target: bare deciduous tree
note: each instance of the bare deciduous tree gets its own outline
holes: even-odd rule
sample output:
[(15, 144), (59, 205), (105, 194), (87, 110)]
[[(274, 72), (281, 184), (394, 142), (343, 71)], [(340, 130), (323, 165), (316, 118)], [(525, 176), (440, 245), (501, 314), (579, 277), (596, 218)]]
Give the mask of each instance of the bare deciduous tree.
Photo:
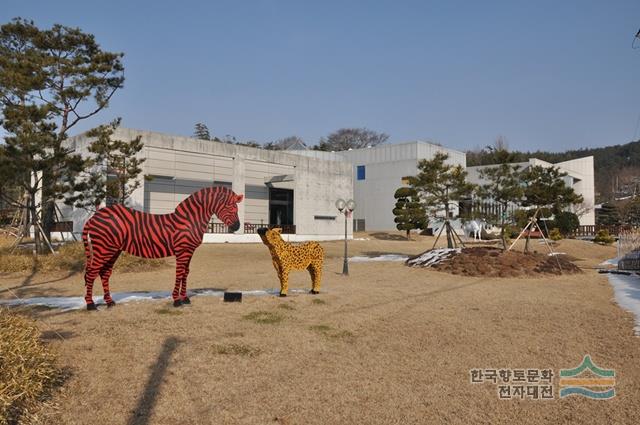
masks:
[(319, 143), (313, 149), (325, 151), (342, 151), (352, 149), (357, 149), (376, 146), (388, 141), (389, 135), (364, 128), (342, 128), (330, 134), (326, 138), (322, 138)]

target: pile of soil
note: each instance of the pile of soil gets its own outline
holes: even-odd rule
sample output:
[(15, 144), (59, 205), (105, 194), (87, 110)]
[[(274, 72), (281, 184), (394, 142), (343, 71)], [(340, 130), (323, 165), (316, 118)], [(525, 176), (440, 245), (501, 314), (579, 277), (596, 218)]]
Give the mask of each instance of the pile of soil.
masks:
[[(571, 274), (582, 273), (579, 267), (572, 263), (568, 257), (560, 254), (554, 256), (538, 253), (525, 253), (513, 251), (505, 252), (498, 248), (490, 247), (471, 247), (455, 250), (431, 250), (407, 260), (406, 265), (413, 267), (429, 267), (436, 270), (458, 275), (473, 276), (504, 277), (525, 277), (529, 276)], [(439, 260), (434, 261), (434, 254), (438, 254)]]

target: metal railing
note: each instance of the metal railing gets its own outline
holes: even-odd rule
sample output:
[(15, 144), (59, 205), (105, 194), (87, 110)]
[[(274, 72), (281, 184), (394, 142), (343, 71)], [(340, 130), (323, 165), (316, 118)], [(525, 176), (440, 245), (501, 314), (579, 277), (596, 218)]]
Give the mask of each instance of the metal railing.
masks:
[(226, 225), (222, 223), (218, 223), (210, 222), (208, 228), (208, 233), (219, 233), (217, 234), (224, 233), (229, 233), (229, 229)]
[(599, 230), (607, 230), (611, 236), (619, 236), (621, 233), (629, 231), (633, 229), (633, 226), (627, 225), (581, 225), (573, 232), (572, 236), (577, 237), (591, 236), (595, 236)]
[[(259, 228), (265, 227), (270, 228), (279, 227), (283, 229), (281, 234), (296, 234), (296, 225), (286, 225), (264, 224), (260, 224), (244, 223), (244, 234), (255, 234)], [(208, 233), (215, 233), (220, 234), (225, 233), (229, 233), (229, 229), (225, 224), (221, 223), (210, 222), (208, 226)]]
[(244, 234), (250, 234), (257, 233), (257, 229), (265, 227), (270, 228), (278, 227), (282, 228), (282, 234), (296, 234), (296, 225), (286, 225), (266, 224), (268, 225), (263, 224), (259, 224), (245, 223), (244, 226)]

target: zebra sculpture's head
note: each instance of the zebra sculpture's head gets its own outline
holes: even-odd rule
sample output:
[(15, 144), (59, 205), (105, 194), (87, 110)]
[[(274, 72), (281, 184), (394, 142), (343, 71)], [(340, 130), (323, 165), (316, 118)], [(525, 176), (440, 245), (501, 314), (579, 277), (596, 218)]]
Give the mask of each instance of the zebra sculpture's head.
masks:
[(240, 226), (240, 221), (238, 215), (238, 204), (244, 199), (244, 195), (240, 194), (236, 194), (228, 189), (222, 192), (222, 196), (219, 197), (219, 204), (214, 211), (216, 215), (228, 228), (230, 232), (234, 232), (238, 230)]

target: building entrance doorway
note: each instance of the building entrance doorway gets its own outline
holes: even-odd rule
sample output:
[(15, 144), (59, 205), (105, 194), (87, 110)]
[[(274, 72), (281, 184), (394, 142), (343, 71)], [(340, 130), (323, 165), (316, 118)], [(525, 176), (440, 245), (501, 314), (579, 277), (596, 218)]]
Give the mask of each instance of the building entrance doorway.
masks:
[(293, 194), (293, 190), (287, 189), (283, 189), (269, 188), (269, 224), (274, 225), (294, 225), (293, 214), (294, 201)]

